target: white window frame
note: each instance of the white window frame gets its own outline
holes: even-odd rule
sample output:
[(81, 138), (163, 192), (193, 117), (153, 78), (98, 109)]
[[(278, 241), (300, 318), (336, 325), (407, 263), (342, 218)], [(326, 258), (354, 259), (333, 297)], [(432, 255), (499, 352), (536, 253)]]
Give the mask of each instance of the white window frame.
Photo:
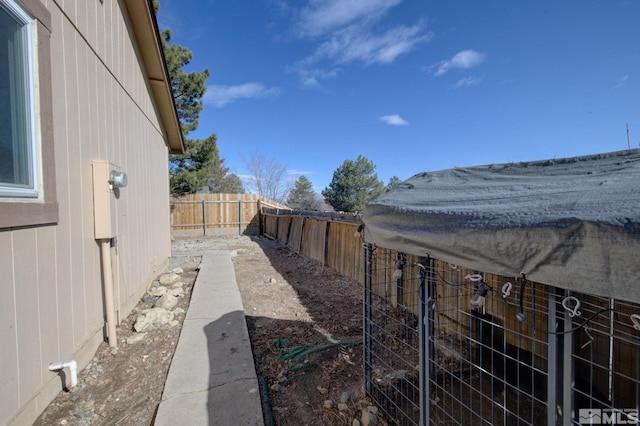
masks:
[[(26, 109), (27, 124), (25, 130), (27, 154), (27, 162), (29, 182), (27, 185), (16, 185), (0, 182), (0, 197), (19, 198), (39, 198), (39, 176), (38, 147), (36, 127), (36, 112), (34, 72), (37, 61), (35, 55), (36, 50), (33, 45), (33, 40), (37, 38), (34, 33), (37, 27), (33, 18), (14, 0), (0, 0), (0, 4), (6, 8), (12, 16), (22, 24), (25, 37), (25, 73), (27, 90), (24, 108)], [(17, 90), (12, 85), (11, 90)]]

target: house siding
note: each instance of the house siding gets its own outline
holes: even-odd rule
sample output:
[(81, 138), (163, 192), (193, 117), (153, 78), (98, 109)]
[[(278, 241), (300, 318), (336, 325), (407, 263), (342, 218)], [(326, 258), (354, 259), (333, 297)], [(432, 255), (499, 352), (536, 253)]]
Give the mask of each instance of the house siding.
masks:
[(109, 161), (128, 174), (128, 183), (116, 203), (116, 247), (111, 248), (117, 315), (121, 319), (129, 314), (154, 277), (166, 267), (170, 253), (168, 162), (167, 140), (144, 69), (124, 2), (116, 0), (41, 0), (51, 14), (51, 79), (56, 190), (58, 206), (58, 223), (53, 225), (0, 229), (0, 341), (0, 357), (4, 364), (0, 372), (0, 424), (31, 424), (61, 389), (60, 377), (48, 370), (49, 363), (76, 358), (80, 369), (85, 367), (104, 338), (104, 317), (100, 247), (94, 238), (92, 160)]

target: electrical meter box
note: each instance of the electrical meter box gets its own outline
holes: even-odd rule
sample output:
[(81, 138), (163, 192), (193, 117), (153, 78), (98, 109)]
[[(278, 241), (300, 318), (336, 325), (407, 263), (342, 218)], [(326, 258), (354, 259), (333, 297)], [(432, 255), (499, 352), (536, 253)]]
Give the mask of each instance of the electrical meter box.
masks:
[(101, 160), (94, 160), (92, 163), (93, 187), (94, 223), (95, 239), (110, 239), (117, 236), (117, 228), (116, 215), (117, 209), (116, 202), (119, 195), (119, 188), (113, 186), (111, 180), (111, 171), (119, 171), (119, 168), (110, 162)]

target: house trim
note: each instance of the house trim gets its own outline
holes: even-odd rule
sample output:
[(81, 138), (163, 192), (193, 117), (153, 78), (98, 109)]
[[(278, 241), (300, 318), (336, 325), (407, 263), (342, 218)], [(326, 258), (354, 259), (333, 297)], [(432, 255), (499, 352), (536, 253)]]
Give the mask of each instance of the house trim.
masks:
[(176, 109), (168, 71), (164, 55), (159, 31), (151, 0), (126, 0), (125, 4), (131, 20), (134, 24), (133, 28), (152, 91), (157, 103), (157, 108), (165, 129), (170, 153), (175, 154), (184, 154), (184, 142)]
[(0, 198), (0, 229), (4, 230), (13, 228), (54, 224), (58, 223), (58, 207), (56, 191), (52, 96), (51, 55), (50, 51), (51, 29), (51, 14), (39, 0), (23, 0), (22, 4), (31, 15), (35, 17), (37, 24), (37, 75), (38, 85), (36, 93), (37, 98), (40, 156), (42, 175), (41, 179), (42, 191), (40, 199), (12, 199)]

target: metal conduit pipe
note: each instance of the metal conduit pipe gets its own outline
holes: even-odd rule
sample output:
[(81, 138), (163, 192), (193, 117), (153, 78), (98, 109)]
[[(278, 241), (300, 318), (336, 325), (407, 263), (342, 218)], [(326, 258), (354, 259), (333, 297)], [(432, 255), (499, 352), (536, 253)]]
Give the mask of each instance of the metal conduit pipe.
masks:
[(107, 328), (107, 333), (109, 346), (113, 348), (117, 347), (116, 328), (116, 320), (114, 304), (114, 297), (113, 278), (111, 262), (111, 246), (110, 239), (101, 239), (100, 244), (103, 278), (103, 284), (105, 304)]

